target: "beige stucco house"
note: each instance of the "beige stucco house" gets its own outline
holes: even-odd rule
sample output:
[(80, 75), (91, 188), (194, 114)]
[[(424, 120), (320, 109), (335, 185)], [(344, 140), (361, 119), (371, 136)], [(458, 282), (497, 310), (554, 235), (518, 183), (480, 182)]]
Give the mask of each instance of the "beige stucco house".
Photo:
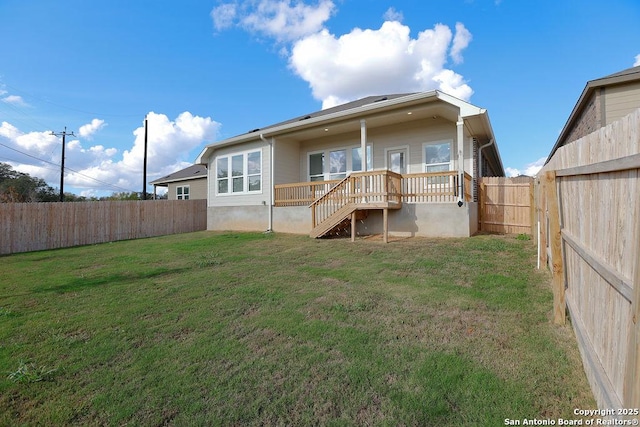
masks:
[(504, 171), (487, 111), (439, 91), (370, 97), (282, 122), (208, 145), (197, 158), (196, 163), (208, 166), (208, 230), (262, 230), (306, 234), (317, 237), (344, 232), (351, 235), (388, 234), (404, 236), (470, 236), (477, 231), (476, 183), (479, 176), (504, 176)]
[(150, 182), (154, 187), (154, 196), (157, 192), (157, 187), (166, 187), (168, 200), (207, 199), (207, 170), (205, 165), (196, 164), (170, 174)]

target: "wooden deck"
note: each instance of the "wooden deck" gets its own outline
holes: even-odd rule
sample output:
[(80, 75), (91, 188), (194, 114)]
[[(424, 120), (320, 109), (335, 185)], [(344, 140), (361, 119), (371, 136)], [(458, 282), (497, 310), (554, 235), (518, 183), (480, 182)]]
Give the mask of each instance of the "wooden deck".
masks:
[[(407, 174), (402, 175), (388, 170), (373, 171), (353, 173), (341, 180), (309, 182), (275, 185), (275, 207), (306, 206), (311, 207), (312, 225), (311, 237), (321, 237), (340, 227), (344, 227), (346, 222), (351, 222), (352, 240), (355, 235), (355, 219), (357, 212), (372, 210), (383, 210), (383, 220), (384, 240), (387, 241), (388, 227), (388, 209), (401, 209), (403, 202), (416, 203), (436, 203), (449, 202), (454, 203), (459, 200), (460, 187), (460, 179), (457, 171), (433, 173)], [(464, 173), (464, 200), (470, 201), (472, 197), (471, 175)]]

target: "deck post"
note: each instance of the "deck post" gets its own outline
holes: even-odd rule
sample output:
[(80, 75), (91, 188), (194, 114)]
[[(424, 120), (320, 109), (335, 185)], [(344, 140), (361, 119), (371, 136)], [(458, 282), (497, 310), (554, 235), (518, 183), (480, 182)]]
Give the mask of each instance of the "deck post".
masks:
[(388, 243), (388, 209), (384, 207), (383, 212), (383, 239), (384, 243)]
[(356, 210), (354, 210), (351, 214), (351, 241), (354, 242), (355, 242), (356, 229)]

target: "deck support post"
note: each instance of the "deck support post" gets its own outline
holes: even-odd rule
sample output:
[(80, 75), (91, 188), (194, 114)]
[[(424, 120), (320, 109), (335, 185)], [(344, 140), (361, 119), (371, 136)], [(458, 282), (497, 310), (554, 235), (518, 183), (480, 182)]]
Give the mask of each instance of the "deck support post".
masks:
[(388, 209), (384, 207), (383, 212), (383, 239), (384, 243), (388, 243)]
[(351, 214), (351, 241), (354, 242), (355, 242), (356, 230), (356, 210), (354, 210)]

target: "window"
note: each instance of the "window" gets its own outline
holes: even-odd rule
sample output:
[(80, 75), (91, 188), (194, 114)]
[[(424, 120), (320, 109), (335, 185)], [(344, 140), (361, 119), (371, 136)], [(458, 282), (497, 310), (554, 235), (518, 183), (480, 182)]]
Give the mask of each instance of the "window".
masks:
[(451, 162), (451, 142), (443, 142), (441, 143), (425, 144), (425, 172), (434, 172), (449, 171)]
[(330, 151), (330, 175), (329, 180), (335, 180), (342, 179), (346, 177), (347, 167), (347, 157), (346, 155), (347, 151), (343, 149), (343, 150)]
[(216, 162), (217, 174), (217, 194), (230, 194), (258, 192), (261, 191), (261, 151), (250, 151), (217, 158)]
[[(445, 172), (451, 170), (451, 147), (452, 143), (449, 141), (425, 144), (424, 145), (424, 165), (425, 172)], [(449, 182), (449, 177), (434, 177), (429, 179), (429, 184), (447, 185)]]
[[(361, 147), (354, 147), (350, 148), (343, 148), (312, 153), (308, 153), (309, 177), (309, 181), (337, 180), (345, 178), (351, 172), (362, 171), (362, 164)], [(372, 148), (369, 144), (367, 147), (367, 170), (372, 170)], [(328, 165), (325, 166), (325, 159), (329, 159)]]
[(185, 186), (180, 186), (176, 187), (176, 196), (177, 200), (189, 200), (189, 186), (187, 185)]
[[(351, 148), (351, 153), (352, 171), (362, 171), (362, 164), (361, 147)], [(373, 169), (372, 164), (372, 148), (369, 144), (366, 148), (367, 157), (366, 162), (368, 172)]]

